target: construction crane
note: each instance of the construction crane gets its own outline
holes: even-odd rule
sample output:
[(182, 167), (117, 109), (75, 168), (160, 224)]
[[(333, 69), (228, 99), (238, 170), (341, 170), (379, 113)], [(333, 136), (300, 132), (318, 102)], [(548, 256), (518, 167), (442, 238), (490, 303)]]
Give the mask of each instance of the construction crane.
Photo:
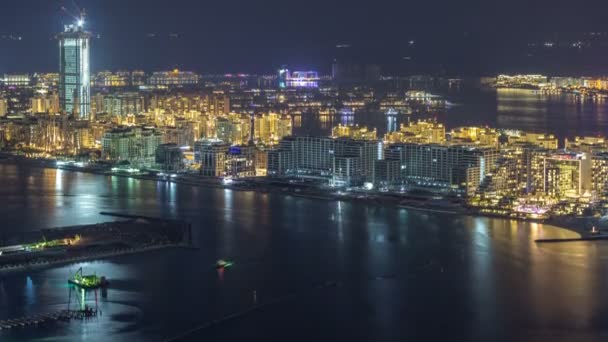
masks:
[(77, 11), (78, 15), (76, 15), (65, 6), (61, 6), (61, 10), (68, 15), (74, 19), (79, 27), (83, 26), (85, 22), (86, 12), (84, 8), (81, 9), (75, 2), (76, 1), (72, 0), (73, 7), (75, 7)]

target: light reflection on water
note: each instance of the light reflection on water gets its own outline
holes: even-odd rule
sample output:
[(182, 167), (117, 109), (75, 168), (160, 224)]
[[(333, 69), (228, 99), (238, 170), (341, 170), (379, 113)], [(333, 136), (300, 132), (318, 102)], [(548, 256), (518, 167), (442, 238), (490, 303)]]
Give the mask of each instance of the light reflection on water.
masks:
[[(198, 325), (292, 293), (308, 293), (315, 282), (338, 281), (342, 286), (293, 300), (287, 307), (278, 305), (217, 330), (208, 339), (226, 340), (244, 331), (261, 337), (275, 330), (284, 339), (334, 335), (345, 340), (355, 333), (373, 340), (451, 338), (473, 340), (493, 340), (500, 335), (522, 340), (554, 341), (556, 336), (572, 340), (604, 330), (601, 316), (608, 300), (602, 289), (608, 285), (603, 273), (608, 259), (608, 247), (600, 242), (537, 246), (532, 240), (542, 237), (572, 237), (572, 233), (544, 225), (497, 219), (435, 214), (347, 202), (332, 202), (276, 195), (203, 188), (0, 164), (0, 196), (7, 199), (0, 214), (9, 230), (30, 230), (48, 227), (98, 222), (109, 219), (98, 214), (101, 210), (185, 218), (192, 222), (200, 250), (169, 250), (16, 275), (0, 279), (0, 319), (63, 309), (68, 301), (67, 279), (78, 267), (108, 277), (112, 286), (99, 303), (104, 315), (93, 322), (62, 324), (53, 329), (3, 336), (3, 341), (56, 337), (72, 340), (161, 340)], [(219, 274), (213, 265), (218, 258), (233, 258), (236, 266)], [(271, 329), (278, 320), (285, 330)], [(445, 324), (444, 329), (435, 329), (436, 324)]]
[(302, 135), (331, 135), (331, 129), (339, 124), (355, 124), (377, 128), (380, 138), (387, 132), (395, 129), (411, 120), (422, 118), (430, 118), (446, 124), (448, 129), (463, 126), (481, 125), (507, 129), (519, 129), (533, 132), (554, 134), (561, 140), (578, 136), (590, 136), (605, 135), (608, 130), (608, 101), (581, 98), (570, 94), (548, 95), (530, 90), (518, 89), (503, 89), (483, 91), (471, 89), (463, 89), (458, 91), (447, 93), (443, 90), (432, 90), (433, 92), (446, 95), (449, 101), (455, 104), (446, 109), (433, 110), (427, 113), (390, 117), (379, 111), (368, 112), (359, 110), (353, 115), (317, 115), (313, 113), (304, 113), (293, 118), (299, 123), (294, 128), (294, 133)]
[(571, 94), (547, 95), (530, 90), (501, 89), (481, 93), (472, 91), (467, 93), (456, 95), (454, 100), (462, 103), (463, 105), (452, 108), (444, 116), (449, 128), (461, 125), (488, 125), (500, 128), (524, 130), (541, 133), (552, 133), (561, 139), (579, 136), (590, 136), (605, 135), (608, 130), (608, 102), (581, 98)]

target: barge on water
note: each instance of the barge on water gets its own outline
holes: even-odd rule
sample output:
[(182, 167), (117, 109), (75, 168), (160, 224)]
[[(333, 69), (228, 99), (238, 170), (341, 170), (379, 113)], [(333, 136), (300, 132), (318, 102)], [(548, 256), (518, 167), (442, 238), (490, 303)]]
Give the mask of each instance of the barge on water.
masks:
[(72, 278), (68, 279), (68, 283), (70, 284), (86, 290), (90, 290), (107, 287), (110, 284), (104, 276), (99, 277), (96, 275), (83, 275), (82, 266), (74, 275)]

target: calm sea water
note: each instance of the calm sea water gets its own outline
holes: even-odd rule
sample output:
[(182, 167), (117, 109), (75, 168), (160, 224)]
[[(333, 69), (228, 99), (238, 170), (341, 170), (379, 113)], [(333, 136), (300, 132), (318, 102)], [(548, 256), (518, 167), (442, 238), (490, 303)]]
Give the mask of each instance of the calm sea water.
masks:
[[(580, 243), (538, 246), (532, 240), (541, 237), (567, 237), (573, 233), (545, 225), (486, 218), (434, 214), (344, 202), (331, 202), (277, 195), (204, 188), (0, 164), (0, 187), (2, 231), (18, 231), (103, 221), (99, 211), (114, 211), (191, 220), (200, 250), (167, 250), (16, 275), (0, 278), (0, 319), (66, 308), (70, 295), (65, 283), (69, 273), (82, 266), (88, 271), (107, 276), (112, 284), (105, 297), (98, 297), (103, 316), (88, 322), (63, 323), (46, 330), (32, 330), (0, 335), (2, 341), (40, 340), (160, 341), (211, 321), (259, 305), (270, 304), (243, 317), (197, 332), (190, 340), (224, 341), (257, 338), (268, 340), (355, 340), (359, 341), (436, 340), (604, 341), (608, 327), (608, 296), (604, 290), (608, 285), (608, 243)], [(212, 266), (218, 258), (234, 258), (236, 266), (219, 274)], [(339, 286), (319, 288), (325, 282), (337, 282)]]

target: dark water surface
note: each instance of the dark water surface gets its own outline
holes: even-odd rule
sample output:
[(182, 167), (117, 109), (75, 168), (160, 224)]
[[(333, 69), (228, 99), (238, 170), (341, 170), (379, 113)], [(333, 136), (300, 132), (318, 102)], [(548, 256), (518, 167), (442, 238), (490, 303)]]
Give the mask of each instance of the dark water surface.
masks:
[(572, 138), (576, 136), (608, 136), (608, 100), (599, 99), (581, 98), (571, 94), (542, 94), (535, 91), (520, 89), (500, 89), (481, 92), (467, 91), (447, 95), (455, 104), (447, 110), (445, 120), (449, 128), (465, 125), (487, 125), (493, 127), (509, 129), (517, 129), (541, 133), (552, 133), (562, 140), (566, 138)]
[[(184, 218), (192, 222), (200, 250), (168, 250), (74, 265), (0, 278), (0, 320), (66, 308), (69, 292), (65, 282), (70, 272), (82, 266), (88, 271), (109, 277), (112, 286), (100, 300), (103, 317), (87, 322), (62, 323), (46, 330), (30, 330), (14, 333), (0, 333), (0, 341), (38, 340), (43, 341), (160, 341), (206, 323), (260, 305), (269, 304), (250, 314), (198, 332), (190, 341), (264, 340), (297, 341), (327, 340), (386, 341), (406, 340), (419, 341), (605, 341), (608, 336), (608, 244), (602, 242), (536, 246), (534, 238), (573, 236), (569, 232), (545, 225), (497, 219), (436, 214), (344, 202), (330, 202), (285, 196), (221, 190), (0, 164), (0, 213), (2, 232), (99, 222), (108, 219), (97, 214), (104, 210), (155, 216)], [(236, 266), (219, 274), (213, 267), (215, 260), (226, 257), (236, 260)], [(321, 286), (328, 282), (336, 282), (337, 286)]]

